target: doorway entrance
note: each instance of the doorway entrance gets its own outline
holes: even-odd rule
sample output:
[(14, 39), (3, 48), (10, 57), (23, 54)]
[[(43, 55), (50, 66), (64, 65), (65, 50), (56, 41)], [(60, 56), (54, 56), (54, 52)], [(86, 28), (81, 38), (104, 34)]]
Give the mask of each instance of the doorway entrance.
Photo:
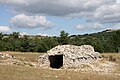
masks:
[(49, 56), (50, 66), (52, 68), (61, 68), (63, 65), (63, 55), (51, 55), (53, 56)]

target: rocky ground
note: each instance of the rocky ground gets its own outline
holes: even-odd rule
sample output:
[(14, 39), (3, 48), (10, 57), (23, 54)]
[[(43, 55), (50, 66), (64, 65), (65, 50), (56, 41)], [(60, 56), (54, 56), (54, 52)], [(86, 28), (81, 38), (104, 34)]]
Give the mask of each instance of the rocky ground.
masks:
[[(29, 53), (31, 54), (21, 53), (13, 54), (13, 52), (12, 52), (9, 54), (8, 52), (4, 52), (0, 54), (4, 54), (2, 56), (7, 54), (8, 55), (13, 57), (0, 57), (0, 80), (32, 80), (36, 79), (37, 80), (41, 79), (44, 80), (54, 80), (52, 79), (59, 80), (77, 80), (109, 80), (119, 80), (120, 78), (120, 67), (119, 62), (115, 62), (109, 61), (105, 59), (98, 61), (100, 62), (85, 64), (81, 65), (79, 69), (65, 69), (59, 68), (61, 69), (56, 69), (40, 67), (38, 64), (39, 54)], [(120, 57), (118, 54), (116, 54), (117, 58)], [(106, 56), (108, 56), (107, 54)], [(34, 74), (36, 75), (33, 75)]]
[(0, 53), (0, 65), (15, 65), (20, 66), (31, 67), (35, 67), (39, 64), (37, 62), (29, 61), (25, 61), (23, 56), (22, 58), (21, 56), (21, 59), (18, 58), (18, 56), (14, 56), (14, 53), (13, 55), (11, 54), (4, 53)]
[[(79, 68), (75, 68), (74, 70), (74, 68), (70, 69), (67, 70), (72, 70), (86, 72), (99, 72), (108, 73), (113, 72), (118, 68), (116, 67), (120, 65), (119, 64), (114, 62), (108, 61), (104, 59), (94, 62), (81, 64)], [(20, 60), (20, 56), (16, 56), (11, 54), (2, 53), (4, 54), (0, 53), (0, 65), (15, 65), (19, 66), (32, 67), (37, 68), (41, 67), (41, 65), (39, 65), (39, 63), (37, 59), (35, 60), (36, 59), (32, 60), (27, 60), (23, 59), (26, 57), (21, 57), (21, 58)], [(43, 67), (42, 65), (42, 68), (46, 68), (47, 67)], [(61, 68), (59, 69), (57, 70), (59, 70), (63, 69)], [(51, 68), (50, 68), (48, 69), (53, 69)], [(64, 67), (63, 70), (65, 69)]]

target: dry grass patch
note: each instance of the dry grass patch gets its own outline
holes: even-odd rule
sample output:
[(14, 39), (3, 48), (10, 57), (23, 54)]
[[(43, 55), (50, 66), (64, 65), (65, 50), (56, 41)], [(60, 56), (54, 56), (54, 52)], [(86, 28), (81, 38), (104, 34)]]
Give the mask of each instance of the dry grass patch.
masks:
[(13, 55), (15, 60), (16, 59), (23, 61), (30, 61), (34, 62), (38, 60), (40, 55), (45, 54), (43, 53), (39, 53), (25, 52), (11, 52), (7, 51), (9, 52), (0, 52), (4, 54), (6, 53), (7, 54)]
[(119, 74), (120, 74), (120, 53), (102, 53), (102, 55), (104, 58), (105, 59), (109, 61), (114, 62), (118, 64), (116, 67), (116, 71), (115, 72)]
[(106, 60), (116, 62), (120, 64), (120, 53), (102, 53), (102, 55)]
[(86, 72), (88, 73), (83, 73), (79, 71), (69, 70), (53, 70), (49, 69), (35, 68), (31, 68), (19, 66), (1, 65), (3, 66), (0, 66), (0, 80), (119, 80), (120, 78), (119, 76), (112, 76), (107, 74), (101, 75), (97, 73), (92, 73)]
[[(75, 70), (71, 70), (59, 69), (55, 70), (57, 69), (46, 69), (37, 67), (37, 68), (31, 66), (31, 67), (24, 66), (14, 65), (0, 65), (0, 80), (120, 80), (120, 68), (117, 69), (116, 72), (108, 74), (101, 73), (97, 72), (83, 72)], [(12, 52), (14, 53), (10, 52), (2, 52), (5, 53), (10, 54), (14, 56), (14, 59), (17, 59), (23, 62), (28, 62), (37, 63), (37, 61), (40, 55), (40, 53), (28, 53)], [(118, 59), (120, 59), (117, 57), (120, 57), (120, 54), (112, 54), (108, 53), (110, 54), (103, 53), (105, 54), (101, 54), (107, 59), (108, 55), (112, 55), (113, 57), (117, 58), (117, 63), (120, 64)], [(25, 64), (27, 63), (23, 64), (23, 65), (27, 65)], [(120, 66), (120, 65), (118, 66), (119, 68)]]

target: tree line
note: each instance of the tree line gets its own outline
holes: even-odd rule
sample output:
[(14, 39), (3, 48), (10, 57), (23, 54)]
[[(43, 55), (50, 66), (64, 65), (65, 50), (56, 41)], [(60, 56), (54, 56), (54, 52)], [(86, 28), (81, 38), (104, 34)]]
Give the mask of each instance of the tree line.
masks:
[(67, 44), (80, 46), (81, 45), (92, 45), (95, 49), (96, 51), (104, 53), (107, 52), (118, 52), (120, 47), (120, 30), (116, 30), (118, 31), (106, 32), (100, 32), (92, 34), (76, 35), (68, 35), (70, 34), (64, 31), (61, 31), (59, 36), (55, 36), (49, 37), (48, 36), (42, 37), (37, 37), (35, 36), (31, 38), (30, 39), (28, 35), (25, 35), (21, 38), (22, 37), (18, 37), (20, 36), (19, 32), (14, 32), (10, 34), (4, 34), (0, 33), (0, 51), (10, 51), (27, 52), (45, 52), (58, 45), (65, 45)]

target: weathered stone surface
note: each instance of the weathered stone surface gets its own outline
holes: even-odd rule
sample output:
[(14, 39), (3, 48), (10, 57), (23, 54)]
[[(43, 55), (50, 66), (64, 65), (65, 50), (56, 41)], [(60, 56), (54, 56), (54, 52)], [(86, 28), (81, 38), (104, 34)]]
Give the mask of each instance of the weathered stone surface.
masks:
[(0, 58), (13, 58), (13, 56), (9, 54), (4, 54), (0, 53)]
[(48, 57), (49, 57), (48, 54), (45, 54), (39, 57), (41, 59), (37, 60), (39, 61), (39, 64), (40, 66), (45, 68), (49, 66), (50, 64)]
[(67, 69), (72, 68), (77, 68), (81, 67), (81, 64), (91, 63), (92, 61), (92, 63), (102, 59), (101, 55), (100, 54), (100, 53), (94, 51), (94, 48), (90, 45), (75, 46), (73, 45), (59, 45), (55, 47), (48, 51), (47, 52), (47, 53), (39, 57), (41, 58), (39, 60), (40, 66), (45, 67), (50, 67), (50, 65), (49, 56), (62, 55), (63, 55), (63, 66), (61, 67), (65, 68), (69, 68)]
[(8, 64), (12, 65), (15, 61), (13, 58), (13, 56), (9, 54), (4, 53), (0, 53), (0, 65), (8, 65)]

